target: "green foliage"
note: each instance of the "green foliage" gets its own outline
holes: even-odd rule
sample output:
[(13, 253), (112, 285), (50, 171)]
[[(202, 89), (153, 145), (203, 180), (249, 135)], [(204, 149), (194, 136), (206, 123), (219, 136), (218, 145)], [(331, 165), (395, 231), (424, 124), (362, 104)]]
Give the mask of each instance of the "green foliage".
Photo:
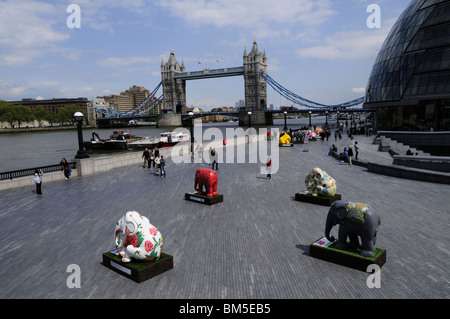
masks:
[(62, 124), (67, 123), (71, 123), (74, 113), (79, 112), (83, 113), (83, 109), (74, 105), (66, 105), (68, 106), (61, 107), (56, 115), (56, 120)]
[(35, 115), (33, 113), (30, 108), (22, 105), (14, 105), (5, 101), (0, 100), (0, 121), (4, 121), (8, 122), (12, 127), (16, 121), (20, 129), (21, 122), (27, 121), (31, 121), (35, 119)]

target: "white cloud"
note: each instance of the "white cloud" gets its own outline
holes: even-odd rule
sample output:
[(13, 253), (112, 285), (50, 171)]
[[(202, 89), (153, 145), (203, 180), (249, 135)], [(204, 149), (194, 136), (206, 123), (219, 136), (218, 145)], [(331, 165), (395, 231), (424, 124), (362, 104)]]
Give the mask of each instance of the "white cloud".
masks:
[[(308, 27), (315, 26), (325, 21), (333, 14), (328, 0), (317, 1), (309, 0), (286, 0), (282, 1), (276, 0), (214, 0), (210, 1), (200, 0), (161, 0), (157, 4), (161, 7), (166, 9), (169, 14), (182, 19), (188, 23), (199, 26), (211, 25), (219, 28), (228, 27), (238, 27), (252, 30), (253, 34), (257, 34), (261, 37), (269, 37), (289, 33), (289, 24), (300, 23)], [(279, 24), (284, 26), (282, 27), (276, 26)]]
[(387, 26), (381, 29), (364, 31), (348, 31), (338, 32), (330, 36), (326, 37), (323, 44), (300, 49), (296, 53), (301, 57), (306, 57), (324, 59), (356, 59), (375, 56), (382, 45), (395, 21), (393, 20), (386, 22)]
[(357, 93), (365, 93), (366, 89), (364, 88), (352, 88), (352, 92)]
[(8, 1), (0, 2), (0, 46), (4, 48), (21, 49), (26, 49), (38, 47), (45, 47), (53, 43), (57, 43), (68, 39), (69, 35), (55, 30), (54, 25), (58, 20), (54, 17), (59, 14), (63, 18), (63, 14), (58, 11), (57, 7), (51, 4), (43, 2), (22, 0), (14, 1)]

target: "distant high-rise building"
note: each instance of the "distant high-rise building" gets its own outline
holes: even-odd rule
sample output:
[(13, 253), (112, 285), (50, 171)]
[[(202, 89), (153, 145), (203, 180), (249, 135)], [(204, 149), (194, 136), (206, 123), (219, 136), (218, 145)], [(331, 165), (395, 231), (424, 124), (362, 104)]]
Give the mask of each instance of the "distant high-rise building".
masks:
[[(126, 112), (132, 109), (137, 106), (143, 101), (150, 95), (150, 91), (148, 89), (134, 85), (127, 90), (119, 94), (115, 94), (108, 96), (103, 97), (112, 109), (114, 109), (119, 112)], [(155, 109), (158, 115), (161, 111), (161, 105), (158, 105)], [(156, 97), (153, 97), (149, 103), (156, 100)]]

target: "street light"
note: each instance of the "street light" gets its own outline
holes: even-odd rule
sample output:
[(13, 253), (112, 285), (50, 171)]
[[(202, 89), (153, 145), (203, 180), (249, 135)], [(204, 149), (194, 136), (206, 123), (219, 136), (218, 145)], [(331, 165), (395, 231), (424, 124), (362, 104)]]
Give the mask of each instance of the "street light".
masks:
[(193, 119), (194, 114), (193, 112), (189, 112), (188, 114), (190, 119), (190, 127), (191, 143), (190, 152), (192, 157), (194, 153), (194, 147), (193, 149), (194, 143), (193, 126), (194, 126)]
[(248, 115), (249, 123), (248, 125), (250, 126), (248, 126), (250, 129), (251, 125), (251, 118), (252, 112), (249, 111), (247, 114)]
[(309, 127), (311, 127), (312, 126), (311, 121), (311, 117), (312, 111), (309, 111)]
[(80, 159), (89, 158), (89, 156), (84, 148), (83, 141), (82, 126), (83, 118), (83, 114), (80, 112), (76, 112), (73, 117), (74, 119), (77, 123), (78, 139), (79, 149), (76, 154), (75, 159)]
[(326, 123), (324, 124), (328, 125), (328, 121), (327, 117), (328, 115), (328, 111), (324, 112), (326, 113)]
[(288, 128), (287, 127), (287, 111), (284, 111), (284, 129), (286, 132)]

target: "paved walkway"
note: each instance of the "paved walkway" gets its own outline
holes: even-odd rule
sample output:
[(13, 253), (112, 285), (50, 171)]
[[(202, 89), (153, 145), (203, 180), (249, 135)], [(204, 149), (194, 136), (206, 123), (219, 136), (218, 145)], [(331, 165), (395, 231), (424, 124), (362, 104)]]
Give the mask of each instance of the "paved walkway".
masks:
[[(157, 177), (139, 165), (121, 168), (92, 176), (49, 183), (43, 182), (43, 196), (35, 194), (33, 186), (0, 191), (0, 231), (3, 244), (0, 253), (0, 298), (168, 298), (173, 299), (208, 298), (266, 298), (270, 299), (329, 298), (450, 298), (449, 202), (450, 186), (395, 178), (369, 173), (365, 168), (341, 163), (326, 154), (330, 145), (335, 143), (333, 138), (326, 142), (319, 141), (280, 150), (280, 169), (269, 182), (259, 172), (262, 164), (219, 164), (219, 192), (224, 195), (224, 202), (214, 206), (206, 206), (184, 200), (184, 193), (193, 190), (194, 174), (197, 167), (209, 167), (205, 164), (174, 164), (169, 160), (167, 168), (168, 178)], [(304, 189), (304, 178), (313, 167), (321, 167), (335, 178), (344, 200), (370, 203), (380, 214), (382, 221), (376, 246), (387, 250), (387, 262), (381, 270), (381, 288), (368, 289), (366, 282), (369, 274), (309, 257), (309, 245), (323, 235), (328, 208), (294, 201), (294, 194)], [(102, 253), (113, 249), (115, 222), (128, 210), (135, 210), (148, 217), (164, 236), (164, 252), (174, 256), (174, 268), (139, 285), (101, 265)], [(357, 136), (361, 149), (360, 158), (392, 163), (388, 154), (377, 152), (378, 145), (371, 145), (372, 138)], [(69, 264), (78, 264), (81, 270), (81, 289), (69, 289), (66, 284)], [(336, 142), (339, 150), (348, 145), (349, 139)], [(338, 235), (336, 226), (332, 235)]]

